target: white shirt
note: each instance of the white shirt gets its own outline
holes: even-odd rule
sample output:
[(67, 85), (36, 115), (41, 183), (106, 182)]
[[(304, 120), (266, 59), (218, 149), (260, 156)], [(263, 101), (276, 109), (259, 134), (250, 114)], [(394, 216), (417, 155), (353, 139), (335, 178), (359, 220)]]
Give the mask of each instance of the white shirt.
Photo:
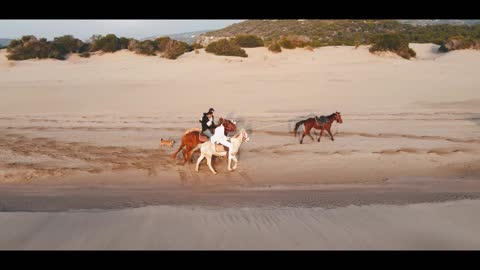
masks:
[(228, 137), (224, 135), (225, 131), (225, 129), (223, 125), (221, 125), (216, 128), (215, 129), (214, 135), (210, 137), (211, 142), (216, 143), (227, 140), (228, 138)]

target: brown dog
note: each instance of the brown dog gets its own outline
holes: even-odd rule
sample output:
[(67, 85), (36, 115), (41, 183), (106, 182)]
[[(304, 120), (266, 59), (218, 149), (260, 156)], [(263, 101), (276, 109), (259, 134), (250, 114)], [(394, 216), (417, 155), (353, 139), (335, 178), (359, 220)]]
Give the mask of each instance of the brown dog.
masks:
[(166, 146), (173, 147), (173, 146), (175, 142), (174, 140), (164, 140), (162, 137), (161, 139), (160, 146)]

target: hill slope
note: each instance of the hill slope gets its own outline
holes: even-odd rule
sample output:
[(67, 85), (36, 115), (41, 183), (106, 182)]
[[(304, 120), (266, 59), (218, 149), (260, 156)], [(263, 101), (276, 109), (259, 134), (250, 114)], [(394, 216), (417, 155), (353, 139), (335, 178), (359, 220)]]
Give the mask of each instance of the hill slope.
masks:
[(397, 33), (405, 35), (409, 42), (430, 43), (440, 44), (449, 37), (453, 35), (461, 35), (476, 38), (480, 38), (480, 24), (464, 24), (460, 25), (440, 24), (442, 20), (436, 21), (434, 25), (417, 25), (413, 22), (405, 23), (395, 20), (249, 20), (234, 24), (222, 29), (208, 32), (199, 37), (198, 41), (205, 44), (212, 40), (224, 37), (230, 37), (242, 34), (254, 34), (268, 41), (269, 40), (279, 38), (280, 36), (297, 35), (305, 36), (317, 41), (323, 45), (346, 45), (365, 44), (369, 42), (371, 37), (376, 34), (387, 33)]

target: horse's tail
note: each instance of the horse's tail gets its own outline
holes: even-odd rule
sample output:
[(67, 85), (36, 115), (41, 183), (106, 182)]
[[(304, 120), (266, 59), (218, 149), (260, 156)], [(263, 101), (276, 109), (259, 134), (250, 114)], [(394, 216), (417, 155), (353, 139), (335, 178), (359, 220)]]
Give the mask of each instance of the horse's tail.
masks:
[(299, 126), (303, 124), (308, 120), (304, 120), (297, 122), (295, 125), (294, 131), (294, 135), (296, 138), (298, 128), (301, 127)]
[(179, 147), (176, 152), (175, 151), (172, 155), (172, 159), (176, 160), (174, 159), (176, 159), (178, 154), (185, 145), (183, 141), (183, 139)]

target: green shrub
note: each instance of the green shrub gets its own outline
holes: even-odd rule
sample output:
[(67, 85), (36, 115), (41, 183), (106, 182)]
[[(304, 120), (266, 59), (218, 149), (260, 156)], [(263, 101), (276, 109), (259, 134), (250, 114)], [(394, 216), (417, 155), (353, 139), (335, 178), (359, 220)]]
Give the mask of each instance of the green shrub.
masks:
[(456, 35), (450, 37), (441, 43), (441, 45), (438, 50), (440, 51), (438, 52), (446, 52), (454, 50), (469, 49), (480, 49), (480, 39), (469, 37), (465, 37), (460, 35)]
[(176, 59), (187, 51), (189, 47), (188, 44), (173, 40), (172, 41), (168, 43), (162, 55), (162, 57), (169, 59)]
[(135, 49), (138, 43), (138, 40), (132, 39), (130, 39), (128, 45), (127, 44), (127, 49), (130, 51), (135, 51)]
[(123, 37), (122, 36), (119, 40), (120, 48), (120, 50), (127, 49), (128, 49), (128, 46), (131, 39)]
[(282, 51), (281, 46), (277, 43), (275, 42), (269, 45), (271, 46), (268, 47), (268, 51), (269, 50), (275, 53), (280, 53)]
[(105, 36), (94, 36), (94, 37), (92, 41), (92, 46), (91, 51), (92, 51), (114, 52), (121, 49), (120, 40), (113, 34), (109, 34)]
[(205, 51), (209, 53), (212, 53), (216, 55), (230, 56), (247, 57), (249, 57), (248, 56), (244, 50), (238, 45), (233, 42), (226, 39), (221, 39), (219, 40), (211, 43), (206, 47)]
[(154, 56), (156, 55), (156, 51), (158, 51), (158, 49), (157, 44), (153, 41), (149, 40), (145, 40), (140, 42), (135, 42), (134, 46), (133, 44), (133, 51), (134, 49), (135, 53), (140, 54)]
[(410, 59), (410, 58), (415, 56), (416, 54), (413, 49), (408, 47), (408, 42), (405, 38), (398, 34), (384, 34), (376, 36), (372, 39), (374, 44), (370, 47), (369, 51), (373, 53), (379, 51), (389, 51), (393, 52), (402, 57), (406, 59)]
[(412, 57), (416, 57), (416, 53), (413, 49), (409, 48), (408, 51), (409, 55)]
[(156, 39), (154, 41), (157, 47), (160, 52), (164, 52), (167, 48), (168, 44), (172, 41), (172, 39), (168, 37), (160, 37)]
[(9, 45), (7, 49), (8, 54), (7, 57), (10, 60), (23, 60), (39, 58), (39, 59), (50, 58), (64, 60), (66, 56), (69, 52), (62, 43), (49, 42), (44, 38), (38, 39), (34, 36), (28, 35), (30, 36), (24, 36), (18, 40), (13, 40)]
[(192, 49), (196, 49), (195, 50), (204, 48), (201, 44), (197, 43), (194, 43), (191, 45)]
[(80, 40), (75, 38), (71, 35), (65, 35), (63, 36), (54, 38), (53, 43), (59, 50), (64, 51), (70, 53), (76, 53), (80, 52), (80, 50), (84, 45), (84, 43)]
[(263, 47), (264, 45), (264, 41), (259, 37), (255, 35), (239, 35), (232, 39), (232, 41), (241, 47), (246, 48)]
[(175, 59), (179, 56), (185, 53), (193, 50), (192, 46), (184, 42), (171, 39), (167, 37), (163, 37), (153, 40), (145, 40), (140, 42), (136, 40), (130, 40), (127, 47), (131, 51), (133, 51), (138, 54), (148, 55), (153, 56), (157, 54), (157, 53), (161, 53), (163, 58), (171, 59)]
[(294, 49), (295, 47), (293, 43), (288, 39), (286, 37), (282, 37), (278, 42), (278, 43), (282, 48), (289, 49)]

